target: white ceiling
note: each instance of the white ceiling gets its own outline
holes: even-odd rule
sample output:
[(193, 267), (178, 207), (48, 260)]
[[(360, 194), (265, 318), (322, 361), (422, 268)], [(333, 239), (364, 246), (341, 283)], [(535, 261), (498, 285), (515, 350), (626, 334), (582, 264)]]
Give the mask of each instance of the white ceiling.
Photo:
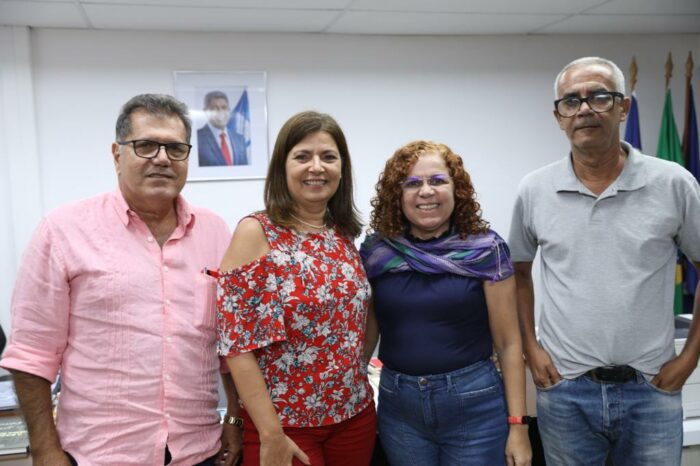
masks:
[(320, 33), (433, 35), (450, 34), (677, 34), (681, 33), (700, 34), (700, 0), (142, 0), (0, 0), (0, 25), (63, 28), (189, 31), (306, 32)]

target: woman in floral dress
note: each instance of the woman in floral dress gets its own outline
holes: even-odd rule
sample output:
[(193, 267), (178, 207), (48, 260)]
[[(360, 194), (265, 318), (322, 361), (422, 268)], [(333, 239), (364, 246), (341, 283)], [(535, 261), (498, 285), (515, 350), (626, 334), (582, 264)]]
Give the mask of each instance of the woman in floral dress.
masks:
[(364, 332), (370, 287), (352, 240), (362, 231), (353, 199), (352, 169), (345, 138), (339, 126), (330, 116), (314, 112), (304, 112), (291, 117), (281, 129), (276, 142), (265, 185), (265, 211), (252, 214), (239, 222), (221, 266), (218, 297), (219, 353), (226, 357), (242, 404), (244, 465), (283, 465), (298, 464), (359, 466), (369, 464), (375, 438), (376, 414), (363, 360)]

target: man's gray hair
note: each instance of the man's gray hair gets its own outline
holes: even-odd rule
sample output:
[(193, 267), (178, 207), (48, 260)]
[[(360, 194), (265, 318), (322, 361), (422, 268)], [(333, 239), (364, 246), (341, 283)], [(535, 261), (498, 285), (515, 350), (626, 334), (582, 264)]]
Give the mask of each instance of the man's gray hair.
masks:
[(598, 57), (584, 57), (573, 61), (568, 64), (560, 71), (555, 80), (554, 85), (554, 91), (555, 99), (561, 98), (560, 97), (558, 88), (561, 78), (565, 72), (575, 67), (591, 65), (598, 65), (607, 67), (611, 72), (614, 89), (611, 90), (625, 94), (625, 78), (623, 73), (619, 67), (612, 61)]
[(137, 111), (142, 110), (151, 115), (159, 117), (177, 117), (183, 122), (186, 132), (187, 143), (189, 143), (191, 138), (191, 121), (188, 115), (188, 110), (186, 105), (173, 97), (165, 94), (141, 94), (132, 98), (122, 106), (121, 110), (116, 123), (116, 135), (117, 141), (123, 141), (132, 133), (131, 115)]

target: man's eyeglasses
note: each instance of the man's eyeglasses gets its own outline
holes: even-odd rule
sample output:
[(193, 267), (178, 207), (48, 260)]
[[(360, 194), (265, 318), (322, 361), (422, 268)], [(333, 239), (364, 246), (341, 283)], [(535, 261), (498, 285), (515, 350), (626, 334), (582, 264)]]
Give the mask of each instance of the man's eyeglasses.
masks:
[(427, 177), (409, 176), (399, 184), (406, 191), (413, 191), (420, 190), (423, 186), (425, 181), (431, 188), (439, 188), (450, 184), (451, 179), (448, 175), (441, 174), (437, 174)]
[(614, 106), (616, 98), (624, 99), (623, 93), (608, 91), (597, 91), (586, 97), (568, 96), (554, 101), (554, 105), (557, 112), (561, 117), (568, 118), (572, 117), (577, 113), (584, 102), (588, 104), (589, 108), (596, 113), (602, 113), (610, 111)]
[(131, 140), (129, 141), (117, 141), (118, 144), (123, 145), (127, 145), (131, 144), (136, 155), (142, 158), (148, 159), (152, 159), (156, 157), (161, 147), (164, 147), (168, 158), (173, 161), (183, 161), (188, 158), (192, 145), (177, 142), (165, 143), (161, 143), (156, 141), (146, 140)]

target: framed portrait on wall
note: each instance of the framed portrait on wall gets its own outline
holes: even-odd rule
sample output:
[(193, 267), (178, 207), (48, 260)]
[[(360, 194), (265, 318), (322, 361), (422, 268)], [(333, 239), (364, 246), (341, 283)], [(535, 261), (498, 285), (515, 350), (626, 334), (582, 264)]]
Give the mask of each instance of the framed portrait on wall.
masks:
[(266, 176), (268, 161), (268, 140), (265, 72), (213, 72), (175, 71), (174, 76), (176, 97), (188, 106), (192, 123), (192, 148), (189, 159), (188, 181), (226, 180), (231, 179), (260, 179)]

